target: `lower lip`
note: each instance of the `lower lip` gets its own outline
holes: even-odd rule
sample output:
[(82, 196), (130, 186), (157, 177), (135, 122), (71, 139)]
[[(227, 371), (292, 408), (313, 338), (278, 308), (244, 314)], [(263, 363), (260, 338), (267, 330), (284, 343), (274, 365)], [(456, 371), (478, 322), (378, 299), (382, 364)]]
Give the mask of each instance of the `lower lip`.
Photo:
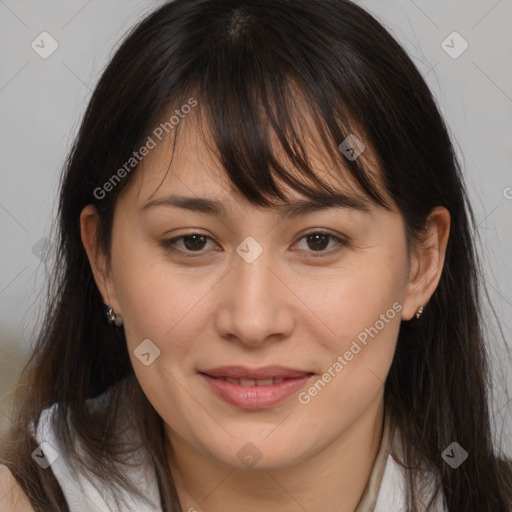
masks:
[(274, 406), (300, 390), (313, 375), (309, 374), (302, 377), (290, 379), (286, 379), (279, 383), (265, 386), (242, 386), (230, 383), (224, 380), (201, 374), (206, 380), (216, 393), (220, 397), (230, 404), (240, 408), (251, 409), (260, 409)]

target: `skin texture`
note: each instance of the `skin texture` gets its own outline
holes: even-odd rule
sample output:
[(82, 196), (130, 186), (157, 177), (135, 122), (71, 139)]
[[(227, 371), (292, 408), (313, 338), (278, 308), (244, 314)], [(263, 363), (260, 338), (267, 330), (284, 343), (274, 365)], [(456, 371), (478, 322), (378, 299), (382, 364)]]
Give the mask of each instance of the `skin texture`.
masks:
[(27, 512), (34, 512), (34, 511), (27, 497), (9, 470), (6, 466), (0, 465), (0, 512), (6, 511)]
[[(420, 305), (427, 304), (440, 279), (451, 220), (446, 209), (439, 207), (432, 211), (423, 243), (415, 250), (408, 250), (402, 216), (396, 211), (388, 212), (372, 203), (368, 213), (334, 207), (295, 218), (285, 218), (275, 209), (254, 207), (231, 187), (190, 117), (185, 120), (171, 163), (172, 145), (170, 139), (161, 143), (147, 155), (116, 202), (110, 261), (96, 244), (97, 210), (90, 204), (81, 213), (82, 240), (104, 301), (123, 317), (130, 357), (137, 377), (148, 398), (165, 422), (169, 440), (169, 461), (183, 509), (214, 512), (277, 510), (287, 512), (310, 510), (350, 512), (357, 506), (374, 462), (382, 434), (384, 382), (391, 363), (401, 320), (411, 320)], [(362, 331), (376, 323), (397, 302), (401, 309), (307, 405), (299, 402), (294, 394), (276, 406), (256, 411), (236, 408), (214, 395), (197, 371), (236, 363), (253, 368), (275, 364), (316, 373), (315, 381), (344, 354)], [(149, 201), (172, 194), (219, 199), (228, 211), (224, 218), (163, 206), (140, 210)], [(202, 245), (189, 241), (188, 254), (203, 254), (197, 257), (173, 254), (159, 244), (163, 240), (194, 233), (210, 236)], [(332, 185), (351, 194), (362, 195), (344, 179), (333, 179), (333, 169), (311, 144), (311, 156), (321, 176), (332, 178)], [(133, 352), (144, 339), (150, 339), (160, 350), (160, 356), (149, 366), (142, 365)], [(246, 263), (235, 250), (248, 235), (254, 238), (264, 251), (253, 263)], [(262, 455), (255, 467), (248, 468), (236, 455), (250, 441)], [(304, 235), (321, 232), (347, 240), (345, 247), (329, 237), (320, 252)], [(302, 198), (289, 188), (286, 196), (291, 200)], [(188, 251), (183, 239), (176, 241), (176, 248)]]

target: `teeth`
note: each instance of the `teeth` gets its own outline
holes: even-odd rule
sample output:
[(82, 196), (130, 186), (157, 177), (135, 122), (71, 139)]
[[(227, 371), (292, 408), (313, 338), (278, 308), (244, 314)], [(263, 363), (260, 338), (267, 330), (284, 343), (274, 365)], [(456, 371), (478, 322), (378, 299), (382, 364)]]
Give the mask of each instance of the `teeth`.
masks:
[(246, 386), (266, 386), (276, 384), (278, 384), (284, 380), (284, 378), (274, 378), (256, 380), (252, 379), (242, 379), (230, 378), (218, 377), (218, 378), (227, 382), (235, 385)]

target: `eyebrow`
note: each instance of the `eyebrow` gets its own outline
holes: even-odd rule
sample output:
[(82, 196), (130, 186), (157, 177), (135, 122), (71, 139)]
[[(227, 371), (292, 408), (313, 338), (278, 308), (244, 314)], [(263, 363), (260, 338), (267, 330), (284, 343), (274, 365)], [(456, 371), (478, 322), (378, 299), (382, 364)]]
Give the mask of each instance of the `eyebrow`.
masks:
[[(267, 207), (271, 210), (276, 210), (281, 214), (287, 217), (296, 217), (303, 216), (318, 211), (333, 207), (344, 208), (369, 213), (370, 209), (369, 202), (367, 199), (339, 193), (335, 196), (324, 197), (321, 201), (307, 200), (298, 200), (285, 203), (275, 206)], [(227, 211), (223, 203), (215, 199), (170, 195), (165, 197), (154, 199), (143, 206), (140, 210), (145, 211), (155, 207), (170, 207), (179, 208), (195, 212), (213, 215), (219, 217), (227, 217)]]

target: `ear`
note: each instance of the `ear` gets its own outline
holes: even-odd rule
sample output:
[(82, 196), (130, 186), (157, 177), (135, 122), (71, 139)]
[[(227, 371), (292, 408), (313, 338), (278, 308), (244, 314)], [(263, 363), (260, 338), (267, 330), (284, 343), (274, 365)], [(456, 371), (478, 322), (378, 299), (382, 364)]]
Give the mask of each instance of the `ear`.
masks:
[(105, 304), (110, 305), (116, 313), (121, 313), (117, 299), (110, 270), (109, 259), (100, 246), (98, 239), (99, 216), (97, 210), (94, 205), (90, 204), (83, 209), (80, 216), (81, 239), (88, 258), (95, 281)]
[(438, 285), (443, 269), (451, 222), (450, 215), (446, 208), (438, 206), (431, 211), (427, 219), (425, 227), (425, 234), (411, 251), (409, 263), (409, 273), (403, 305), (402, 320), (409, 320), (413, 318), (419, 307), (427, 304)]

